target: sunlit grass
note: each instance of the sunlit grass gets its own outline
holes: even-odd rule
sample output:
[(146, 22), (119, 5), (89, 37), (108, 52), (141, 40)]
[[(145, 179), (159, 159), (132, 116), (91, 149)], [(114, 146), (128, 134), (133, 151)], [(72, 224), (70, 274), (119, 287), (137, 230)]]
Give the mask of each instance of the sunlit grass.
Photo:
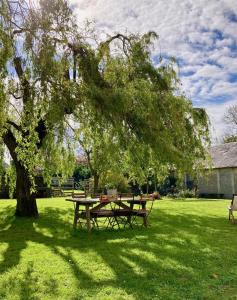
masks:
[(35, 220), (15, 219), (14, 214), (15, 200), (0, 201), (0, 299), (237, 299), (237, 225), (230, 224), (227, 219), (227, 206), (229, 202), (225, 200), (162, 200), (157, 202), (151, 216), (151, 228), (142, 228), (111, 230), (103, 228), (89, 234), (84, 230), (73, 231), (72, 227), (73, 215), (73, 205), (62, 198), (37, 200), (41, 218)]

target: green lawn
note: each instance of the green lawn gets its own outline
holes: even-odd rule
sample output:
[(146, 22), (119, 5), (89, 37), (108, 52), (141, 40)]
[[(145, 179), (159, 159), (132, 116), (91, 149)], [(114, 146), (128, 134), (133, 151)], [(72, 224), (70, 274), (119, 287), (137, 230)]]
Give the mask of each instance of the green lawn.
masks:
[(65, 202), (63, 198), (38, 200), (40, 215), (39, 220), (15, 219), (13, 215), (15, 203), (13, 200), (0, 201), (0, 299), (120, 299), (237, 299), (237, 225), (230, 224), (227, 219), (227, 206), (230, 201), (222, 200), (162, 200), (157, 202), (151, 217), (151, 227), (147, 229), (143, 228), (112, 230), (101, 229), (90, 234), (82, 230), (72, 231), (73, 210), (72, 203)]

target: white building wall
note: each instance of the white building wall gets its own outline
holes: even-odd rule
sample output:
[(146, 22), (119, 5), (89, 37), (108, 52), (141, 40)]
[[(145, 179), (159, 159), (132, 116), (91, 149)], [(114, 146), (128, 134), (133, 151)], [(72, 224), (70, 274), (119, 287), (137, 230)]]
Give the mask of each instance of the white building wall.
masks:
[(214, 169), (211, 171), (205, 171), (205, 173), (201, 176), (200, 177), (198, 181), (198, 185), (199, 195), (206, 194), (215, 195), (219, 195), (223, 194), (224, 199), (225, 198), (232, 198), (233, 194), (237, 193), (237, 168), (224, 168), (220, 169)]

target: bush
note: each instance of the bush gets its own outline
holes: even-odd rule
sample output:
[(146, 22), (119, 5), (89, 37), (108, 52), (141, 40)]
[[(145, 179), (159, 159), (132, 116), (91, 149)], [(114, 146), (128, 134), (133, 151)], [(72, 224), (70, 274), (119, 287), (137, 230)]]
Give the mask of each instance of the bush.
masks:
[(88, 166), (84, 165), (79, 165), (75, 167), (73, 175), (75, 182), (79, 182), (90, 178), (91, 176), (90, 170), (89, 170)]
[(115, 173), (117, 172), (108, 171), (107, 173), (103, 174), (100, 179), (100, 188), (102, 189), (106, 188), (107, 189), (111, 189), (115, 188), (120, 192), (128, 192), (130, 189), (129, 185), (128, 180), (123, 174)]
[(195, 190), (192, 190), (184, 189), (177, 192), (173, 193), (171, 193), (167, 194), (167, 197), (172, 198), (194, 198), (196, 197), (195, 192)]
[(191, 190), (185, 189), (184, 190), (180, 190), (178, 193), (178, 198), (195, 198), (196, 196), (195, 194), (195, 190)]

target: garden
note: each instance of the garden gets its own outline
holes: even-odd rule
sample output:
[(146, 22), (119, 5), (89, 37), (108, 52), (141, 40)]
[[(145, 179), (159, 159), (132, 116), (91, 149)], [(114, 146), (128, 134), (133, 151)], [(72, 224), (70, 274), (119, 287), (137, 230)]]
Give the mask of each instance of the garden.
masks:
[[(237, 299), (237, 266), (236, 247), (237, 243), (236, 226), (227, 220), (229, 200), (215, 198), (230, 198), (236, 193), (235, 184), (235, 143), (227, 151), (222, 149), (216, 161), (217, 167), (212, 163), (210, 155), (211, 138), (210, 133), (210, 120), (204, 106), (197, 107), (186, 95), (179, 77), (179, 64), (183, 62), (169, 53), (163, 53), (158, 43), (159, 35), (151, 28), (146, 32), (101, 32), (90, 20), (83, 24), (78, 22), (76, 5), (66, 0), (37, 1), (21, 0), (0, 0), (0, 299), (18, 300), (65, 299), (145, 299)], [(229, 213), (232, 218), (237, 208), (235, 195)], [(211, 179), (202, 184), (203, 193), (200, 193), (200, 179), (209, 174)], [(229, 116), (235, 116), (236, 106), (229, 108)], [(225, 143), (232, 143), (236, 136), (229, 136)], [(200, 198), (201, 194), (209, 197), (205, 200)], [(228, 163), (220, 165), (218, 159)], [(221, 171), (227, 167), (229, 172)]]

